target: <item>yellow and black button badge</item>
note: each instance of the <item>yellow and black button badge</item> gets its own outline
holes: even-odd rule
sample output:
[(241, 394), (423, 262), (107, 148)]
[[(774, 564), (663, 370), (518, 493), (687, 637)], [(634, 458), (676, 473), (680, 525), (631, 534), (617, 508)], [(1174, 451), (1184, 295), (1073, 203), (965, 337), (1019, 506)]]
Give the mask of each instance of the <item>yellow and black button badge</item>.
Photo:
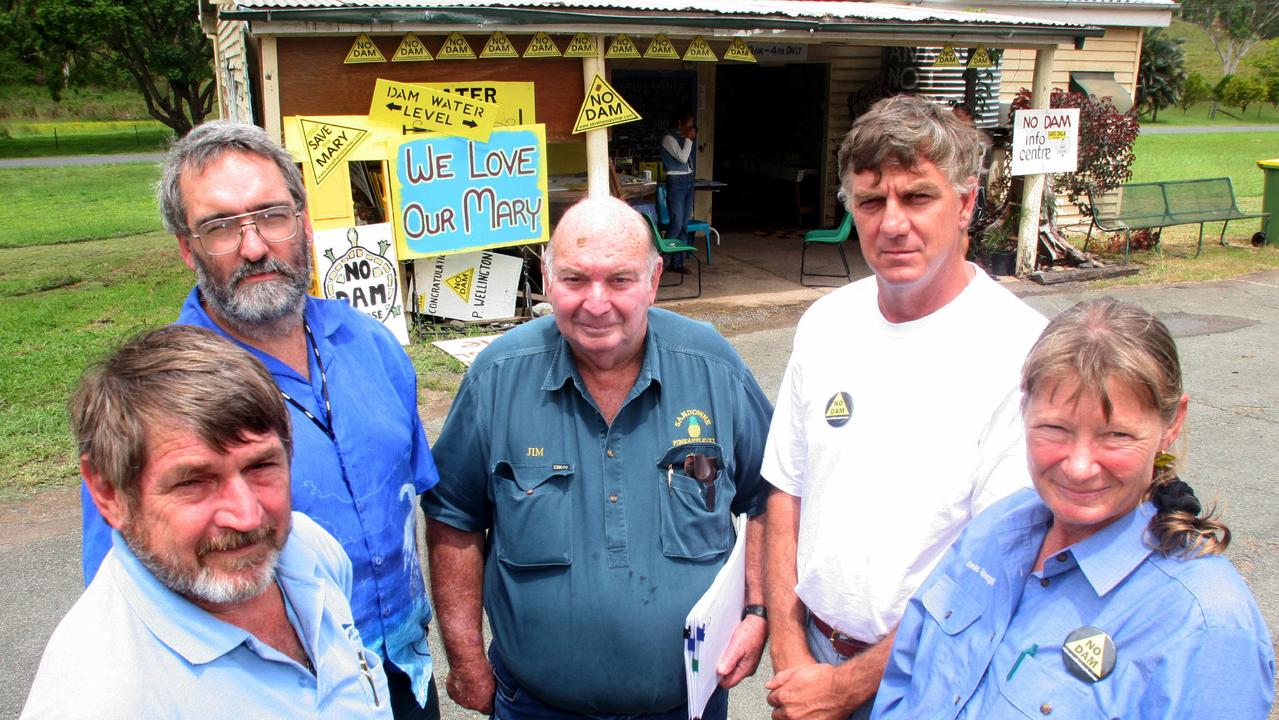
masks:
[(840, 427), (847, 423), (851, 416), (852, 406), (853, 406), (851, 396), (846, 392), (841, 391), (832, 396), (826, 405), (824, 416), (827, 423), (833, 427)]
[(1117, 656), (1117, 648), (1109, 635), (1096, 627), (1084, 626), (1070, 632), (1062, 646), (1063, 660), (1067, 670), (1078, 679), (1090, 683), (1098, 682), (1108, 676), (1113, 670)]

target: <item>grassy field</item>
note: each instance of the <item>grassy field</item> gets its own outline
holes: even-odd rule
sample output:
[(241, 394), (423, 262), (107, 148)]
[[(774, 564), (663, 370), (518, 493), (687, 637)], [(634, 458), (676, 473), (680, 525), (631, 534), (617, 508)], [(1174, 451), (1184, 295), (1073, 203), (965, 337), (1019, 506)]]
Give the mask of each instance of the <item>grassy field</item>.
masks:
[(174, 135), (168, 128), (153, 120), (61, 121), (22, 121), (0, 121), (0, 158), (17, 158), (161, 151), (165, 150)]
[(98, 121), (148, 119), (148, 114), (143, 97), (136, 90), (121, 88), (103, 88), (99, 87), (69, 88), (63, 92), (60, 100), (55, 102), (44, 86), (0, 84), (0, 121), (23, 120), (51, 120)]
[(1256, 164), (1257, 160), (1279, 157), (1279, 132), (1260, 132), (1256, 133), (1228, 133), (1161, 135), (1143, 135), (1138, 137), (1134, 149), (1135, 159), (1132, 182), (1139, 182), (1217, 177), (1227, 176), (1232, 177), (1237, 197), (1242, 200), (1246, 198), (1261, 198), (1263, 174)]
[(159, 176), (159, 166), (145, 163), (131, 163), (99, 166), (32, 168), (0, 168), (0, 196), (6, 199), (5, 213), (0, 214), (0, 248), (12, 248), (76, 242), (158, 231), (161, 227), (153, 196), (152, 186)]

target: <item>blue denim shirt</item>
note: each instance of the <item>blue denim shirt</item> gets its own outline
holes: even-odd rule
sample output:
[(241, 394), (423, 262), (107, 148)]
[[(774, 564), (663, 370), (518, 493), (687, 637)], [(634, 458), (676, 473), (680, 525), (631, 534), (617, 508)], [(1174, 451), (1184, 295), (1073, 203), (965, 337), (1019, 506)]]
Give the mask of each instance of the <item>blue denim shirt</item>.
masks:
[[(1273, 699), (1274, 655), (1269, 633), (1248, 587), (1228, 559), (1217, 555), (1190, 559), (1164, 555), (1146, 545), (1144, 534), (1155, 509), (1147, 502), (1088, 538), (1048, 559), (1042, 572), (1031, 572), (1052, 517), (1033, 490), (1025, 489), (991, 507), (972, 522), (907, 606), (877, 698), (873, 718), (1018, 718), (1047, 716), (1083, 720), (1098, 718), (1265, 718)], [(1096, 682), (1088, 683), (1067, 672), (1061, 649), (1069, 633), (1083, 626), (1096, 627), (1111, 636), (1118, 653), (1112, 673)]]
[(143, 566), (118, 533), (110, 533), (114, 547), (101, 567), (101, 572), (56, 629), (46, 649), (22, 718), (56, 720), (201, 717), (210, 718), (271, 718), (304, 717), (320, 720), (391, 719), (386, 682), (376, 653), (364, 652), (367, 673), (360, 662), (360, 634), (354, 631), (347, 597), (351, 581), (351, 565), (335, 541), (303, 514), (294, 513), (292, 530), (279, 558), (275, 577), (284, 595), (290, 621), (316, 670), (315, 674), (245, 630), (217, 619), (165, 586)]
[[(293, 438), (292, 471), (292, 509), (306, 513), (341, 543), (355, 568), (351, 604), (358, 628), (369, 648), (391, 661), (411, 678), (419, 703), (424, 705), (433, 666), (426, 631), (432, 615), (417, 554), (416, 497), (434, 486), (438, 478), (417, 407), (416, 374), (409, 359), (389, 330), (341, 302), (307, 297), (305, 315), (317, 343), (327, 377), (336, 443), (289, 402)], [(319, 418), (326, 419), (321, 376), (312, 353), (309, 380), (270, 355), (236, 341), (265, 364), (280, 387)], [(84, 575), (87, 586), (110, 546), (110, 530), (82, 486)], [(194, 288), (183, 306), (177, 322), (207, 328), (227, 336), (206, 313)]]
[[(429, 517), (469, 533), (489, 530), (484, 573), (484, 603), (501, 660), (521, 686), (551, 706), (579, 712), (635, 713), (668, 711), (685, 703), (681, 633), (687, 612), (712, 582), (734, 540), (729, 513), (762, 513), (767, 487), (758, 474), (771, 414), (770, 404), (732, 347), (708, 325), (650, 308), (643, 366), (611, 426), (599, 413), (552, 318), (538, 319), (508, 333), (480, 354), (462, 384), (435, 448), (441, 482), (422, 502)], [(683, 473), (683, 458), (693, 452), (715, 457), (719, 470), (712, 504), (703, 486)]]

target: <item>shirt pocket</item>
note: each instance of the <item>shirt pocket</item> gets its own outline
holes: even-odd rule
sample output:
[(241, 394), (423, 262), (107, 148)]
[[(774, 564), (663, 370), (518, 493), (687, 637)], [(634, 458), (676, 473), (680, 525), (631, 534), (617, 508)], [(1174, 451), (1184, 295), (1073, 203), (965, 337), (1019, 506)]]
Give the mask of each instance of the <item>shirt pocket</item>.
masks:
[(498, 559), (507, 566), (516, 569), (532, 569), (571, 565), (572, 560), (573, 506), (570, 490), (574, 473), (571, 465), (521, 464), (499, 461), (494, 467), (494, 529)]
[[(660, 481), (664, 489), (660, 494), (660, 536), (663, 554), (672, 558), (702, 560), (717, 557), (729, 548), (731, 541), (731, 504), (735, 496), (735, 486), (729, 482), (721, 447), (714, 443), (689, 443), (669, 449), (657, 463)], [(715, 460), (717, 470), (714, 482), (713, 510), (708, 508), (711, 504), (709, 487), (684, 473), (684, 459), (693, 453), (700, 453)]]
[(1000, 716), (1035, 718), (1060, 718), (1072, 720), (1103, 720), (1107, 717), (1098, 705), (1094, 694), (1087, 685), (1069, 674), (1062, 661), (1059, 646), (1042, 646), (1034, 657), (1025, 656), (1011, 679), (997, 673), (994, 681), (999, 682), (1002, 700), (1019, 713), (993, 713)]
[(935, 681), (925, 683), (919, 690), (930, 704), (944, 701), (938, 693), (945, 693), (938, 681), (955, 673), (962, 677), (963, 672), (955, 669), (966, 668), (990, 656), (992, 642), (989, 631), (980, 620), (983, 613), (983, 605), (951, 577), (941, 574), (921, 589), (919, 598), (925, 614), (920, 632), (919, 651), (916, 661), (925, 665), (926, 669), (916, 668), (925, 676), (930, 677)]

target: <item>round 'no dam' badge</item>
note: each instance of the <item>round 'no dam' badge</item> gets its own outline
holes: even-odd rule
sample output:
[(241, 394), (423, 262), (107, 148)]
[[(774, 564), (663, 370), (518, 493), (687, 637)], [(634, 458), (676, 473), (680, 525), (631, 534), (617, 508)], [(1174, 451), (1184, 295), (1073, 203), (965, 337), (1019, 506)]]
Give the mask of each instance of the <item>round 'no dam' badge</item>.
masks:
[(1107, 677), (1113, 670), (1117, 656), (1117, 649), (1111, 637), (1103, 631), (1095, 627), (1083, 626), (1071, 632), (1067, 637), (1062, 647), (1063, 660), (1067, 670), (1077, 678), (1085, 682), (1094, 683)]
[(826, 422), (833, 427), (841, 427), (849, 421), (853, 405), (851, 397), (847, 392), (841, 391), (832, 396), (826, 405), (824, 415)]

